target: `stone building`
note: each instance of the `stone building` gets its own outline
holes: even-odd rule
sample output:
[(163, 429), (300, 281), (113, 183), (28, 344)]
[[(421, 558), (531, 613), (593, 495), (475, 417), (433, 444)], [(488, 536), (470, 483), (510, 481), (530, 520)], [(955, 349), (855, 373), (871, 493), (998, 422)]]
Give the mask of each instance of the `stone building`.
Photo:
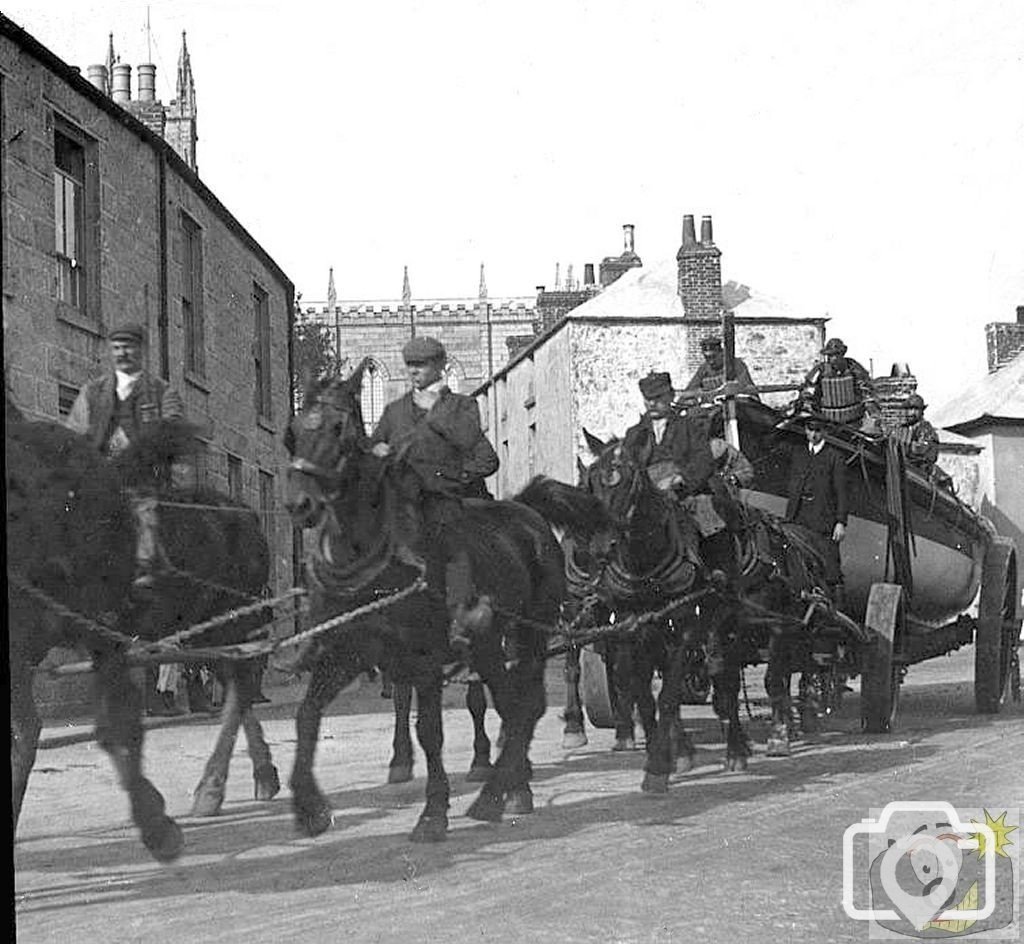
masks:
[[(731, 310), (735, 320), (735, 353), (745, 360), (756, 382), (764, 384), (798, 384), (818, 357), (824, 340), (825, 317), (798, 315), (781, 302), (735, 282), (721, 283), (720, 249), (714, 244), (711, 217), (704, 217), (698, 241), (692, 215), (684, 217), (682, 242), (674, 257), (647, 267), (631, 259), (598, 294), (571, 310), (477, 389), (483, 424), (503, 463), (491, 486), (497, 497), (510, 495), (540, 472), (567, 482), (575, 482), (577, 458), (589, 461), (583, 428), (603, 438), (623, 434), (643, 410), (637, 382), (651, 370), (669, 370), (678, 389), (684, 387), (701, 363), (700, 339), (720, 332), (722, 311)], [(791, 393), (765, 396), (767, 401), (792, 399)], [(633, 249), (627, 234), (627, 253)]]
[[(1015, 540), (1019, 551), (1024, 547), (1024, 306), (1017, 306), (1015, 322), (992, 323), (986, 326), (988, 371), (949, 402), (928, 411), (928, 419), (936, 426), (970, 440), (981, 450), (956, 469), (961, 496), (992, 521), (999, 533)], [(1024, 558), (1018, 555), (1018, 587), (1024, 587)], [(961, 481), (971, 487), (961, 487)]]
[(195, 173), (195, 91), (184, 43), (178, 69), (178, 98), (165, 110), (155, 99), (155, 69), (148, 65), (138, 67), (140, 96), (131, 99), (130, 67), (112, 62), (113, 76), (102, 66), (89, 68), (91, 82), (8, 19), (0, 15), (0, 183), (2, 187), (2, 285), (5, 379), (17, 402), (30, 416), (57, 421), (68, 412), (82, 383), (110, 367), (104, 334), (114, 323), (140, 321), (148, 332), (147, 367), (182, 391), (189, 418), (201, 424), (208, 450), (196, 476), (244, 501), (262, 514), (273, 549), (272, 590), (293, 584), (292, 532), (282, 514), (283, 431), (290, 414), (290, 335), (295, 293), (290, 279)]

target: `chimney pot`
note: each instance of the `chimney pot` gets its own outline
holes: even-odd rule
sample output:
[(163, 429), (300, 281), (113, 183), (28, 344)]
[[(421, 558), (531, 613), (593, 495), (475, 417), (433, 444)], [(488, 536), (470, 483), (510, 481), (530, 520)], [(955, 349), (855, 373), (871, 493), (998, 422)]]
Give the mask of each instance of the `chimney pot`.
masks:
[(106, 94), (108, 77), (106, 65), (101, 64), (95, 64), (87, 66), (87, 77), (90, 83), (100, 91)]
[(686, 214), (683, 219), (682, 242), (682, 246), (689, 246), (696, 243), (694, 216), (690, 214)]
[(127, 102), (131, 100), (131, 74), (132, 68), (130, 64), (118, 63), (113, 66), (112, 72), (111, 94), (114, 101), (121, 103)]
[(138, 65), (137, 82), (137, 93), (139, 101), (152, 102), (156, 101), (155, 82), (156, 64), (148, 63)]
[(623, 224), (624, 242), (624, 254), (632, 254), (634, 251), (634, 224)]
[(595, 285), (595, 276), (593, 263), (585, 263), (584, 270), (584, 286)]
[(536, 285), (536, 290), (538, 294), (546, 292), (545, 291), (545, 286), (543, 285)]
[(708, 246), (713, 245), (712, 217), (709, 215), (702, 216), (701, 233), (701, 244)]

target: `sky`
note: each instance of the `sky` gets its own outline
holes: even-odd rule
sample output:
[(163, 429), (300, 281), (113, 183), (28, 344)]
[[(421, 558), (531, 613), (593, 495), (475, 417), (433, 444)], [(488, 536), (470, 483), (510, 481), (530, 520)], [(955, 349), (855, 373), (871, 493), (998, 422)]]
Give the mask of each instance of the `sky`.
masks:
[(1024, 6), (1017, 0), (632, 0), (516, 0), (376, 0), (372, 3), (197, 0), (0, 0), (2, 11), (73, 66), (104, 61), (109, 31), (123, 63), (156, 62), (158, 98), (171, 100), (182, 29), (186, 30), (198, 97), (198, 174), (288, 274), (307, 301), (324, 301), (332, 266), (339, 299), (397, 299), (407, 265), (414, 299), (475, 295), (483, 262), (490, 296), (531, 295), (538, 284), (554, 285), (556, 263), (580, 277), (585, 264), (622, 251), (622, 224), (636, 226), (636, 251), (649, 264), (675, 255), (684, 214), (712, 215), (724, 276), (788, 301), (795, 314), (830, 317), (827, 332), (847, 340), (851, 355), (881, 375), (895, 362), (910, 363), (925, 399), (938, 406), (986, 371), (984, 324), (1012, 320), (1024, 299)]

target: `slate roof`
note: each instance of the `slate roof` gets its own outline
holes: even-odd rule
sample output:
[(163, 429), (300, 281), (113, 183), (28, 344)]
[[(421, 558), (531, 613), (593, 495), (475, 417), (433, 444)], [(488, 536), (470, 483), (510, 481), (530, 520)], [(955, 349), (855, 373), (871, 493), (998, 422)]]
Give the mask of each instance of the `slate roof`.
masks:
[(927, 417), (934, 426), (961, 431), (1001, 422), (1024, 422), (1024, 351), (997, 371), (986, 375), (968, 386), (958, 395), (938, 408), (929, 408)]

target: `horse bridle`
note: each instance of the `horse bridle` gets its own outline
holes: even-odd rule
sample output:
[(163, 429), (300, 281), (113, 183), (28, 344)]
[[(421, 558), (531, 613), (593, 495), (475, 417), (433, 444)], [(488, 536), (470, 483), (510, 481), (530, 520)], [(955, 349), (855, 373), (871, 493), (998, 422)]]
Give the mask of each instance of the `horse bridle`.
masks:
[[(289, 469), (311, 476), (320, 484), (324, 491), (324, 497), (329, 502), (335, 499), (340, 488), (342, 475), (350, 453), (339, 447), (337, 458), (331, 468), (324, 468), (313, 461), (303, 457), (293, 456)], [(339, 443), (343, 440), (352, 421), (352, 413), (329, 399), (318, 397), (313, 407), (300, 421), (307, 431), (317, 430), (324, 424), (323, 407), (328, 406), (337, 411), (344, 420), (344, 425), (336, 437)], [(356, 448), (360, 447), (357, 441)]]

